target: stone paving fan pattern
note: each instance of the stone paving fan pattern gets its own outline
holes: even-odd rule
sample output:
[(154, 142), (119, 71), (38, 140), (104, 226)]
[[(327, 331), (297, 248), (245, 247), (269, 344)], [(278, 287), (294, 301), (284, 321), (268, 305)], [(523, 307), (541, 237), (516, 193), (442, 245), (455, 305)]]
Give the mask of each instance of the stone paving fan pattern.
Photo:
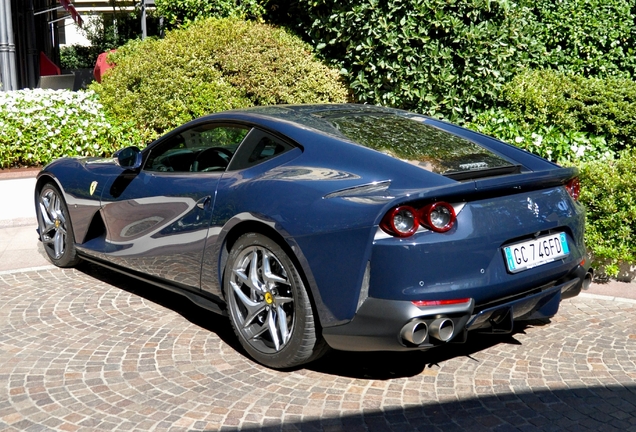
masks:
[(511, 336), (472, 336), (469, 344), (416, 354), (370, 354), (338, 353), (307, 368), (289, 372), (274, 371), (255, 364), (241, 354), (225, 319), (199, 310), (180, 297), (105, 270), (85, 265), (83, 271), (54, 269), (0, 274), (0, 430), (309, 430), (504, 430), (636, 430), (636, 302), (577, 298), (565, 301), (551, 324), (529, 326)]

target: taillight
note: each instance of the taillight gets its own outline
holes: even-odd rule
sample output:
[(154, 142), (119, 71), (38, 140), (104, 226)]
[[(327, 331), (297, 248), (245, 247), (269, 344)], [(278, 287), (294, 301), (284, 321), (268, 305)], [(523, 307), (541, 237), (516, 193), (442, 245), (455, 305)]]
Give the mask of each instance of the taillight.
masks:
[(581, 187), (579, 178), (573, 178), (566, 183), (565, 187), (570, 196), (576, 201), (578, 201), (580, 195)]
[(398, 237), (406, 237), (410, 236), (416, 232), (419, 226), (419, 223), (416, 210), (412, 207), (408, 206), (399, 206), (388, 212), (383, 219), (380, 225), (385, 232)]
[(451, 229), (456, 220), (454, 208), (449, 204), (444, 202), (437, 202), (426, 206), (419, 210), (407, 205), (397, 207), (389, 211), (382, 220), (380, 226), (384, 231), (391, 235), (402, 238), (411, 236), (416, 232), (420, 225), (437, 232), (445, 232)]
[(438, 232), (445, 232), (451, 229), (456, 219), (454, 208), (449, 204), (445, 202), (437, 202), (437, 203), (426, 205), (420, 212), (421, 224), (432, 230)]

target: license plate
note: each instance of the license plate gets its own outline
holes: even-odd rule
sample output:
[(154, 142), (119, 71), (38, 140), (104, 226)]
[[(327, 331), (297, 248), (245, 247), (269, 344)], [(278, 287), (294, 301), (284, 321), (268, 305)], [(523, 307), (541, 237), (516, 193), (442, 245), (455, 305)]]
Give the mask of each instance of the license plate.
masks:
[(539, 266), (556, 260), (569, 254), (569, 249), (565, 233), (558, 233), (511, 245), (504, 248), (504, 253), (507, 265), (509, 271), (513, 273)]

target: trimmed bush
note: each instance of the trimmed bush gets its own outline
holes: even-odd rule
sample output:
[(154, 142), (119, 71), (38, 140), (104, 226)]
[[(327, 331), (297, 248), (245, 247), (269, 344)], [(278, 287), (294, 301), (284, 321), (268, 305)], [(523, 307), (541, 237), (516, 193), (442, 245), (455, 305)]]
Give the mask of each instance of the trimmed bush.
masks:
[(616, 276), (619, 271), (619, 263), (632, 264), (636, 263), (636, 199), (634, 195), (636, 188), (636, 151), (628, 150), (620, 153), (620, 157), (613, 161), (599, 161), (581, 165), (581, 180), (582, 184), (581, 201), (587, 208), (586, 243), (593, 257), (595, 267), (600, 268), (600, 276)]
[(99, 94), (106, 109), (118, 118), (137, 122), (140, 127), (151, 129), (160, 133), (199, 116), (228, 109), (255, 105), (344, 102), (348, 100), (348, 91), (342, 82), (338, 71), (327, 67), (315, 59), (308, 46), (298, 38), (281, 29), (267, 25), (233, 19), (212, 19), (196, 21), (185, 29), (175, 30), (167, 33), (165, 39), (129, 42), (110, 58), (118, 65), (106, 75), (101, 85), (95, 84), (92, 88)]
[(106, 117), (96, 95), (92, 92), (77, 92), (36, 89), (5, 92), (0, 93), (0, 168), (44, 165), (57, 158), (65, 156), (109, 156), (119, 148), (131, 145), (142, 147), (148, 142), (149, 137), (125, 124)]
[(603, 79), (568, 75), (550, 70), (529, 70), (514, 77), (512, 81), (506, 85), (502, 94), (503, 105), (509, 109), (513, 116), (536, 128), (553, 126), (565, 130), (583, 132), (592, 136), (604, 136), (609, 146), (615, 149), (620, 149), (636, 145), (636, 82), (629, 79), (612, 77)]

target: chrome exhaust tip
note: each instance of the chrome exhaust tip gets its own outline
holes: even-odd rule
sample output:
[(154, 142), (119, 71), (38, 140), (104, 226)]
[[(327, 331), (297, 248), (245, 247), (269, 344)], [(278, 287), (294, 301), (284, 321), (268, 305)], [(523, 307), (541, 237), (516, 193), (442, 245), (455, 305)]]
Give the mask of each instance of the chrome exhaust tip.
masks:
[(403, 327), (400, 333), (401, 338), (405, 340), (414, 345), (419, 345), (423, 343), (426, 339), (428, 335), (428, 326), (425, 321), (419, 320), (412, 320)]
[(445, 342), (451, 339), (453, 335), (454, 331), (454, 324), (452, 320), (448, 318), (439, 318), (431, 323), (429, 330), (430, 336), (443, 342)]
[(583, 280), (582, 287), (583, 290), (588, 290), (593, 280), (593, 273), (594, 273), (592, 269), (590, 269), (586, 274)]

